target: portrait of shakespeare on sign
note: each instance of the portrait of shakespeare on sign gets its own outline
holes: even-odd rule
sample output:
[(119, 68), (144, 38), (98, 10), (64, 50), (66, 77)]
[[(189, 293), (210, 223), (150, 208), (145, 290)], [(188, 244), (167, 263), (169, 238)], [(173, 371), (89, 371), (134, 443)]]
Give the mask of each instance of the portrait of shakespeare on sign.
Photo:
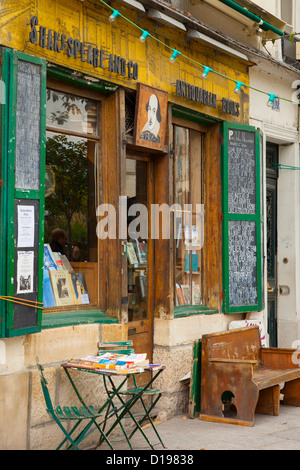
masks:
[(166, 126), (167, 106), (167, 93), (141, 84), (139, 84), (137, 92), (135, 123), (135, 144), (141, 146), (159, 150), (163, 150), (164, 148)]

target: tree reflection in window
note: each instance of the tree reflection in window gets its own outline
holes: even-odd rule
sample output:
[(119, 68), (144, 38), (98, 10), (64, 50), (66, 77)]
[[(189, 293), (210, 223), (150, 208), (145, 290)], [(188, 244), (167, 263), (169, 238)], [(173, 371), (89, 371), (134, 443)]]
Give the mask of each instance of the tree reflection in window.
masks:
[(45, 209), (45, 243), (49, 243), (52, 230), (59, 227), (66, 230), (68, 239), (67, 255), (70, 260), (73, 260), (72, 253), (75, 244), (80, 244), (81, 260), (87, 260), (88, 216), (88, 170), (87, 147), (87, 141), (81, 138), (71, 137), (60, 134), (55, 134), (47, 132), (46, 158), (46, 162), (51, 168), (55, 176), (55, 191), (46, 198)]

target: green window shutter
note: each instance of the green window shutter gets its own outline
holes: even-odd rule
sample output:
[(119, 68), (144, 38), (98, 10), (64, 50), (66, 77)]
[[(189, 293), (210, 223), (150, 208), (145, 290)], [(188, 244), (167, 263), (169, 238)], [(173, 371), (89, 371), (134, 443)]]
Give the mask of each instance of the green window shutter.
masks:
[(41, 330), (42, 308), (43, 294), (43, 268), (45, 181), (45, 135), (46, 113), (46, 61), (17, 51), (5, 49), (5, 56), (9, 73), (7, 77), (7, 85), (9, 92), (9, 104), (7, 112), (8, 119), (7, 158), (8, 165), (7, 180), (7, 263), (6, 271), (7, 279), (6, 293), (14, 302), (6, 302), (6, 336), (15, 336), (27, 333), (33, 333)]
[[(7, 113), (8, 95), (7, 78), (9, 73), (8, 66), (8, 62), (6, 58), (6, 50), (0, 47), (0, 60), (2, 65), (0, 69), (1, 90), (0, 91), (0, 140), (1, 144), (0, 159), (0, 295), (6, 295), (6, 282), (7, 278), (6, 265), (7, 241), (7, 215), (6, 211), (7, 205), (7, 157), (7, 130), (8, 118)], [(5, 337), (5, 325), (6, 303), (4, 300), (0, 300), (0, 337)]]
[(263, 254), (262, 250), (263, 232), (261, 185), (261, 140), (260, 133), (253, 127), (235, 124), (223, 123), (222, 164), (222, 193), (223, 215), (223, 283), (224, 299), (223, 308), (225, 313), (260, 311), (263, 307), (263, 284), (262, 280), (263, 262)]

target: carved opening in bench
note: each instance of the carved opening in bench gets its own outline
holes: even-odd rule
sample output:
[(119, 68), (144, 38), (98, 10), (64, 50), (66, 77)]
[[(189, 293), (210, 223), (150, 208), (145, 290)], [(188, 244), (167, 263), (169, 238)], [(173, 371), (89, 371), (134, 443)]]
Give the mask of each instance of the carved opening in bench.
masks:
[(235, 397), (233, 393), (231, 391), (227, 390), (222, 393), (221, 399), (222, 405), (222, 411), (225, 418), (235, 418), (237, 414), (237, 410), (235, 405), (232, 401)]

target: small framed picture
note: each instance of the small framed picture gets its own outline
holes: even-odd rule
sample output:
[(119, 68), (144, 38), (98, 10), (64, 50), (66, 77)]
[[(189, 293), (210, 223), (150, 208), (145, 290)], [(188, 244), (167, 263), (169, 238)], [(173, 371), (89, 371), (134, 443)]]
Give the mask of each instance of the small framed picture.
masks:
[(164, 150), (167, 116), (168, 93), (142, 84), (138, 84), (136, 105), (134, 139), (136, 145), (158, 150)]

